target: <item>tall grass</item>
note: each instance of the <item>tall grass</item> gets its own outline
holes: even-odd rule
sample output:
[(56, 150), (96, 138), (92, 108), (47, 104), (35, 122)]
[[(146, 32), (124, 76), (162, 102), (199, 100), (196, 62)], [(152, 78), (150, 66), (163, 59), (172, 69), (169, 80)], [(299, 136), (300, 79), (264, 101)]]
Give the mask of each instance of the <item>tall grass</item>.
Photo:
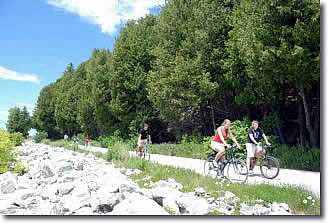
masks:
[(275, 145), (272, 149), (272, 155), (278, 158), (280, 162), (280, 166), (283, 168), (299, 169), (303, 170), (320, 171), (320, 149), (318, 148), (312, 148), (305, 146), (298, 146), (290, 147), (286, 145)]
[(204, 144), (186, 143), (182, 143), (184, 144), (156, 144), (148, 145), (149, 151), (151, 153), (165, 155), (182, 157), (200, 159), (206, 159), (207, 157), (208, 148), (203, 145)]

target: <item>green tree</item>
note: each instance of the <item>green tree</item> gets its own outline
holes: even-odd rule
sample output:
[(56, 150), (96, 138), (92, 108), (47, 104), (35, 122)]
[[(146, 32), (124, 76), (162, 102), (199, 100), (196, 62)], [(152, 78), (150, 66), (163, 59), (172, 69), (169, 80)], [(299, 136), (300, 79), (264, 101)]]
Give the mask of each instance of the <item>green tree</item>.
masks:
[(224, 77), (224, 71), (221, 66), (221, 62), (226, 56), (224, 41), (227, 37), (230, 28), (227, 20), (238, 1), (189, 0), (185, 1), (172, 0), (168, 2), (167, 6), (163, 8), (158, 23), (155, 27), (159, 42), (152, 52), (156, 58), (153, 69), (148, 78), (148, 86), (149, 98), (160, 111), (162, 116), (173, 123), (182, 122), (180, 121), (192, 122), (197, 117), (201, 117), (197, 123), (193, 123), (194, 129), (197, 126), (207, 125), (207, 120), (210, 119), (212, 124), (210, 134), (212, 134), (216, 122), (215, 118), (217, 114), (215, 107), (223, 107), (222, 104), (215, 104), (214, 101), (225, 99), (230, 89)]
[(148, 93), (146, 89), (146, 79), (151, 69), (152, 64), (155, 58), (151, 53), (151, 51), (157, 43), (157, 40), (153, 28), (157, 21), (157, 16), (147, 16), (137, 21), (129, 21), (124, 28), (121, 29), (120, 35), (116, 41), (111, 61), (112, 71), (109, 81), (112, 99), (110, 106), (112, 113), (117, 119), (115, 126), (121, 131), (122, 135), (127, 135), (136, 131), (140, 126), (144, 121), (151, 120), (155, 114), (152, 104), (147, 97)]
[(9, 110), (8, 120), (6, 125), (8, 132), (12, 133), (17, 132), (18, 132), (22, 133), (24, 137), (27, 137), (28, 136), (28, 132), (31, 128), (31, 124), (32, 124), (30, 115), (25, 106), (21, 109), (18, 107), (14, 107), (10, 109)]
[(318, 82), (320, 77), (320, 4), (319, 0), (313, 0), (299, 1), (295, 0), (287, 1), (282, 0), (258, 1), (245, 0), (241, 2), (240, 6), (236, 9), (231, 19), (232, 31), (230, 31), (227, 45), (230, 55), (229, 59), (224, 62), (227, 69), (227, 79), (231, 80), (234, 86), (242, 89), (236, 99), (238, 103), (249, 104), (278, 104), (282, 98), (286, 97), (284, 89), (288, 89), (287, 93), (294, 91), (300, 95), (304, 109), (306, 126), (309, 136), (312, 145), (317, 145), (319, 135), (312, 125), (314, 118), (319, 116), (319, 104), (310, 104), (308, 101), (314, 86), (318, 86)]
[(78, 123), (80, 127), (82, 132), (90, 134), (92, 136), (97, 136), (99, 131), (97, 125), (94, 113), (94, 106), (92, 100), (92, 95), (89, 93), (93, 91), (92, 90), (91, 85), (89, 80), (87, 80), (87, 71), (86, 66), (88, 62), (87, 61), (82, 63), (81, 63), (76, 70), (75, 73), (74, 77), (75, 81), (75, 85), (74, 87), (79, 96), (78, 98), (77, 107), (77, 123)]
[(48, 133), (49, 138), (59, 138), (60, 136), (60, 132), (56, 122), (55, 115), (56, 92), (56, 87), (59, 80), (58, 80), (54, 83), (52, 83), (48, 85), (41, 89), (40, 94), (38, 98), (37, 103), (35, 110), (33, 114), (33, 127), (39, 131), (44, 131)]
[(69, 64), (65, 71), (63, 76), (57, 84), (56, 89), (55, 115), (56, 122), (59, 129), (62, 134), (66, 133), (70, 135), (80, 132), (80, 127), (77, 122), (77, 111), (78, 93), (76, 87), (76, 83), (73, 78), (74, 72), (74, 68), (72, 64)]
[[(111, 76), (111, 53), (106, 49), (101, 50), (97, 49), (94, 49), (92, 56), (88, 61), (86, 65), (86, 77), (87, 77), (85, 85), (89, 91), (87, 92), (88, 96), (84, 98), (89, 98), (84, 102), (82, 102), (84, 107), (89, 110), (88, 113), (91, 113), (90, 109), (94, 110), (92, 113), (96, 124), (97, 135), (103, 135), (105, 134), (110, 135), (114, 133), (113, 127), (113, 123), (115, 123), (115, 119), (110, 108), (110, 104), (112, 99), (111, 90), (109, 84), (109, 80)], [(88, 120), (92, 120), (89, 116)]]

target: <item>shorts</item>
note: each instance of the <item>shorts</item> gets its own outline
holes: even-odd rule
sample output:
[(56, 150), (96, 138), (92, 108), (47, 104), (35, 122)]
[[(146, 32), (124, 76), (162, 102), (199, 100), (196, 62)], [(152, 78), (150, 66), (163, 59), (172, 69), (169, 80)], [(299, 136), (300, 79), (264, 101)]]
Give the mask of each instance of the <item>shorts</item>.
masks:
[(224, 144), (218, 142), (212, 141), (211, 140), (211, 144), (210, 146), (214, 151), (219, 152), (225, 152), (225, 149)]
[(265, 153), (265, 151), (262, 147), (255, 145), (257, 144), (250, 143), (246, 143), (247, 155), (248, 159), (249, 158), (255, 157), (256, 154), (262, 151), (264, 151)]
[(138, 142), (138, 146), (139, 148), (142, 147), (145, 149), (147, 148), (147, 139), (143, 139), (145, 140), (141, 140)]

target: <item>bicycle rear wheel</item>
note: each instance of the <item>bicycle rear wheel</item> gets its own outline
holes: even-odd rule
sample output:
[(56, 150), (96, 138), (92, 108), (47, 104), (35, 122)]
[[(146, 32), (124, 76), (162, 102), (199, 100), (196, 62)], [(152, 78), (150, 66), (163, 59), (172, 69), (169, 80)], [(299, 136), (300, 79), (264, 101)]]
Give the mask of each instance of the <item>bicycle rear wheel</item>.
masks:
[(203, 172), (205, 176), (209, 176), (216, 177), (217, 175), (217, 167), (214, 165), (213, 160), (214, 159), (209, 159), (204, 161), (204, 165)]
[(235, 183), (239, 183), (241, 184), (246, 182), (248, 177), (248, 170), (245, 160), (235, 159), (228, 164), (227, 171), (226, 175), (230, 182)]
[(278, 176), (280, 169), (279, 162), (276, 158), (269, 156), (264, 157), (266, 158), (261, 159), (260, 163), (260, 167), (261, 173), (265, 178), (269, 179), (273, 179)]

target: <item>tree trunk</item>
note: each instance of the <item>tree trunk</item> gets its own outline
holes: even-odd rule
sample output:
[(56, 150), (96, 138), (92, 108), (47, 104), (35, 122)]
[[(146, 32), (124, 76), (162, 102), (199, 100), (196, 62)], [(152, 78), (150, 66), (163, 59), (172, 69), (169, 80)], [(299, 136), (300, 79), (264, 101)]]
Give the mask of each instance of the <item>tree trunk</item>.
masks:
[(280, 136), (279, 137), (280, 143), (282, 144), (286, 144), (285, 138), (284, 137), (280, 128), (276, 128), (275, 131), (276, 131), (276, 135)]
[(308, 106), (307, 100), (306, 98), (305, 89), (302, 87), (300, 90), (299, 94), (301, 97), (303, 101), (304, 111), (305, 114), (306, 128), (309, 134), (310, 138), (310, 142), (312, 146), (316, 146), (317, 144), (317, 139), (316, 141), (314, 130), (311, 124), (310, 113)]
[(306, 143), (306, 139), (304, 125), (304, 118), (303, 105), (302, 101), (298, 100), (299, 104), (298, 102), (298, 119), (297, 119), (299, 126), (299, 139), (298, 143), (301, 145), (305, 145)]
[[(320, 110), (319, 112), (315, 112), (314, 119), (314, 131), (315, 137), (316, 139), (320, 139)], [(317, 141), (318, 143), (318, 140)]]
[(211, 115), (213, 128), (212, 134), (214, 130), (215, 133), (216, 125), (215, 126), (214, 112), (212, 102), (210, 102), (211, 111)]

